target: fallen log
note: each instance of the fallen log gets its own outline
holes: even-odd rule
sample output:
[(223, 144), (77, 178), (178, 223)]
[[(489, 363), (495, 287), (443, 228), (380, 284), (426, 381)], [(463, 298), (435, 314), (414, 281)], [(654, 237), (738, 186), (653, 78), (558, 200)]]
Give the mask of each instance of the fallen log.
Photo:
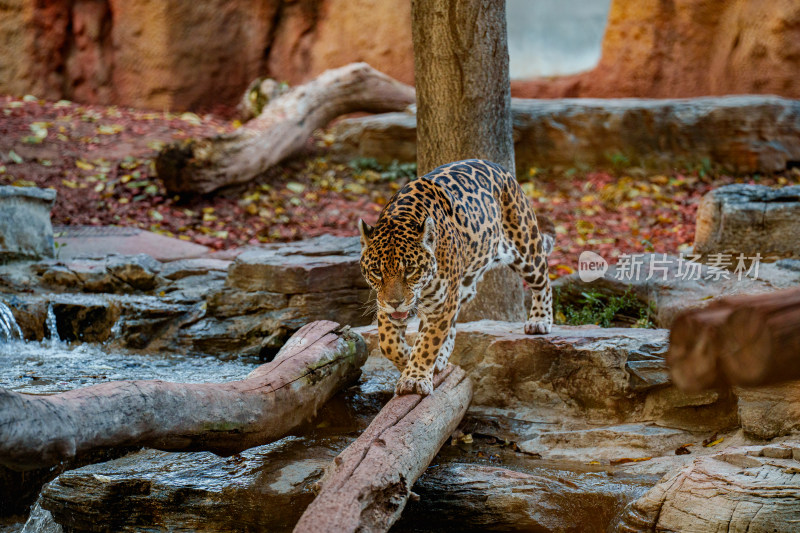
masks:
[(723, 307), (708, 307), (688, 311), (680, 314), (675, 319), (670, 332), (669, 348), (665, 358), (673, 382), (681, 389), (692, 392), (697, 392), (724, 385), (724, 377), (721, 373), (719, 363), (722, 341), (719, 337), (722, 331), (721, 327), (730, 315), (730, 309)]
[(462, 368), (450, 365), (434, 379), (435, 391), (429, 396), (410, 395), (396, 396), (390, 400), (360, 437), (336, 458), (320, 483), (321, 491), (305, 511), (294, 530), (299, 533), (318, 532), (330, 533), (364, 531), (387, 531), (399, 517), (409, 498), (412, 486), (462, 419), (472, 397), (472, 385)]
[(794, 288), (762, 294), (737, 296), (721, 299), (707, 308), (688, 310), (676, 318), (670, 334), (670, 346), (666, 358), (673, 381), (681, 388), (691, 391), (698, 391), (726, 384), (745, 386), (762, 386), (800, 379), (800, 289)]
[(355, 112), (377, 113), (402, 110), (416, 101), (414, 89), (379, 72), (365, 63), (355, 63), (339, 68), (326, 71), (310, 82), (293, 88), (271, 100), (258, 117), (246, 123), (231, 134), (173, 144), (163, 149), (154, 161), (157, 173), (170, 193), (208, 193), (228, 185), (247, 182), (303, 148), (314, 130), (323, 127), (340, 115)]
[(228, 383), (187, 384), (158, 381), (126, 381), (110, 382), (49, 396), (27, 395), (0, 389), (0, 464), (20, 471), (56, 464), (86, 452), (107, 448), (140, 445), (170, 451), (207, 451), (227, 455), (281, 438), (310, 417), (342, 386), (356, 379), (368, 354), (362, 337), (329, 321), (319, 321), (305, 325), (285, 345), (272, 362), (259, 366), (244, 379)]
[(790, 289), (771, 293), (755, 295), (739, 301), (730, 306), (731, 312), (721, 334), (724, 341), (721, 357), (722, 369), (730, 382), (736, 385), (745, 386), (770, 385), (792, 380), (800, 379), (800, 289)]

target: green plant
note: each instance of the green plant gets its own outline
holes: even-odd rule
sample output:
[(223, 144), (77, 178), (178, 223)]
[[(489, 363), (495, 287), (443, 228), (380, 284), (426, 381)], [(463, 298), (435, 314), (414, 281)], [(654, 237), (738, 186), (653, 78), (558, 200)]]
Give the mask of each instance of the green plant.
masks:
[(557, 323), (572, 325), (594, 324), (604, 327), (621, 326), (651, 328), (655, 327), (652, 319), (654, 315), (652, 304), (646, 304), (640, 301), (630, 289), (621, 295), (609, 294), (596, 291), (583, 291), (578, 298), (569, 298), (571, 294), (556, 287), (553, 291), (554, 300), (553, 308)]
[(381, 181), (392, 181), (405, 178), (410, 180), (415, 178), (417, 173), (417, 167), (416, 163), (401, 163), (394, 159), (389, 165), (384, 165), (374, 158), (357, 158), (349, 161), (349, 166), (358, 174), (362, 174), (370, 172), (377, 173), (380, 177)]
[(612, 166), (614, 170), (618, 171), (631, 166), (630, 159), (626, 155), (621, 152), (607, 152), (605, 155), (606, 158)]

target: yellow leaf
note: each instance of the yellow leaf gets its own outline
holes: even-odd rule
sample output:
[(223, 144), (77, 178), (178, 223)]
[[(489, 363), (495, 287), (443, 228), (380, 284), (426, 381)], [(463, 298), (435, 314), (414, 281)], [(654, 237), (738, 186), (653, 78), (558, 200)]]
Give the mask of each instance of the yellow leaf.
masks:
[(95, 166), (90, 163), (86, 162), (82, 160), (76, 160), (75, 165), (79, 168), (83, 170), (88, 170), (86, 171), (94, 170)]
[(71, 180), (63, 179), (62, 180), (62, 184), (67, 187), (71, 189), (75, 189), (79, 188), (79, 185), (75, 182)]
[(725, 437), (721, 437), (707, 444), (704, 444), (705, 447), (712, 447), (723, 442), (724, 438)]
[(638, 462), (650, 460), (653, 458), (651, 457), (640, 457), (636, 458), (628, 458), (612, 459), (610, 462), (611, 465), (615, 465), (622, 464), (630, 462)]
[(240, 120), (236, 119), (234, 120), (233, 120), (231, 124), (233, 128), (239, 128), (242, 126), (242, 122)]

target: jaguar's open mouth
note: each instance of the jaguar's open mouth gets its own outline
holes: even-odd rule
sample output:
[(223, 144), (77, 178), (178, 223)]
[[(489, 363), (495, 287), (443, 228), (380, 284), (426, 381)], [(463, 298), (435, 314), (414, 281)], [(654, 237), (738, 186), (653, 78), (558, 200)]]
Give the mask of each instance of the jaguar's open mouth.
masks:
[(404, 320), (408, 318), (409, 313), (407, 311), (405, 312), (395, 312), (390, 314), (391, 318), (395, 319), (396, 320)]

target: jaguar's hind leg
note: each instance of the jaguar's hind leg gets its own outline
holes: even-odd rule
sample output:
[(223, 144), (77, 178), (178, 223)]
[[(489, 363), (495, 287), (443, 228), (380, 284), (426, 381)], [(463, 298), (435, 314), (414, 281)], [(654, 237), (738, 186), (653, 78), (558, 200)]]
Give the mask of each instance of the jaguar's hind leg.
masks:
[(504, 208), (503, 217), (503, 227), (506, 238), (513, 244), (514, 257), (510, 266), (526, 281), (532, 291), (532, 304), (524, 330), (526, 334), (546, 334), (551, 331), (553, 322), (552, 299), (544, 237), (539, 231), (534, 214), (520, 190), (512, 203)]

